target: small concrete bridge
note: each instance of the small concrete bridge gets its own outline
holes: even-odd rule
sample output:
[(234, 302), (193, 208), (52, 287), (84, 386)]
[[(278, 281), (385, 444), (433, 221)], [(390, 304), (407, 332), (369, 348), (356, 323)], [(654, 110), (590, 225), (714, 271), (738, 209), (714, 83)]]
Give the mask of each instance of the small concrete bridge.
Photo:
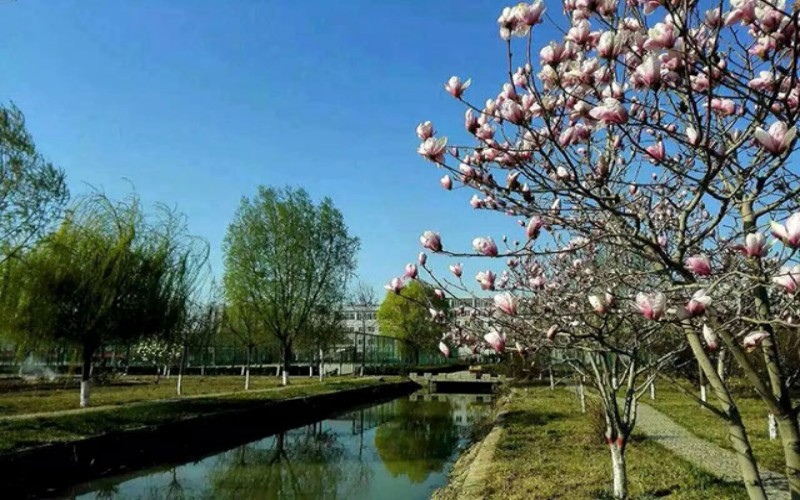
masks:
[(482, 374), (469, 371), (459, 371), (459, 372), (436, 374), (428, 373), (410, 373), (410, 379), (422, 385), (427, 385), (430, 393), (490, 393), (494, 391), (494, 387), (505, 382), (505, 378), (501, 376)]

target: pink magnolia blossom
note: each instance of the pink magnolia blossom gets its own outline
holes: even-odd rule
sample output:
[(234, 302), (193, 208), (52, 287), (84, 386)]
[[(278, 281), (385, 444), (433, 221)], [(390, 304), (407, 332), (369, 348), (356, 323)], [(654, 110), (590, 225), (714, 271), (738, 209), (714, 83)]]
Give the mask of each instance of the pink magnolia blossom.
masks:
[(704, 277), (711, 275), (711, 267), (709, 258), (703, 254), (699, 254), (686, 259), (685, 266), (687, 269), (696, 275)]
[(764, 149), (776, 155), (782, 154), (789, 148), (794, 140), (797, 131), (795, 127), (788, 128), (785, 122), (778, 121), (772, 124), (767, 131), (760, 128), (755, 129), (755, 137)]
[(451, 190), (452, 188), (452, 180), (450, 176), (449, 175), (445, 175), (440, 179), (440, 183), (443, 189), (447, 190)]
[(689, 317), (697, 316), (703, 314), (707, 306), (711, 304), (712, 299), (703, 288), (694, 293), (692, 297), (686, 306), (685, 309)]
[(428, 249), (434, 252), (439, 252), (442, 250), (442, 246), (441, 239), (439, 234), (432, 231), (426, 231), (420, 236), (420, 241), (423, 247)]
[(597, 44), (597, 54), (602, 58), (611, 59), (619, 55), (621, 51), (620, 37), (617, 36), (614, 31), (609, 30), (602, 33)]
[(411, 279), (416, 279), (418, 274), (418, 270), (416, 265), (412, 263), (408, 263), (405, 267), (405, 269), (404, 276)]
[(431, 316), (431, 319), (435, 321), (439, 321), (444, 320), (445, 316), (443, 311), (433, 308), (429, 308), (429, 312)]
[(535, 239), (539, 234), (540, 230), (544, 224), (543, 220), (538, 216), (533, 216), (528, 223), (526, 227), (526, 234), (529, 239)]
[(706, 344), (709, 350), (714, 351), (718, 348), (718, 337), (714, 330), (707, 325), (705, 323), (702, 328), (703, 337)]
[(766, 255), (766, 240), (762, 233), (750, 233), (745, 237), (745, 241), (744, 245), (737, 245), (733, 247), (747, 257), (761, 257)]
[(554, 42), (550, 42), (549, 44), (541, 49), (539, 54), (543, 65), (556, 65), (560, 63), (565, 56), (565, 46)]
[(457, 263), (457, 264), (448, 266), (450, 270), (457, 278), (461, 278), (463, 272), (463, 268), (461, 263)]
[(636, 297), (636, 306), (645, 318), (658, 321), (666, 310), (666, 298), (664, 294), (659, 292), (648, 294), (638, 293)]
[(434, 291), (434, 295), (436, 298), (441, 300), (445, 298), (445, 294), (443, 290), (439, 289), (435, 289)]
[(594, 107), (589, 113), (592, 118), (605, 124), (622, 124), (628, 121), (628, 113), (625, 107), (616, 98), (605, 98), (602, 105)]
[(775, 83), (775, 79), (773, 74), (768, 71), (761, 71), (758, 77), (750, 80), (747, 86), (753, 89), (763, 91), (767, 91), (772, 89)]
[(794, 248), (800, 247), (800, 212), (797, 212), (789, 217), (785, 225), (772, 221), (770, 224), (770, 228), (773, 235), (781, 240), (784, 244)]
[(643, 62), (635, 70), (633, 77), (636, 86), (654, 88), (660, 84), (661, 78), (661, 65), (660, 61), (656, 55), (651, 54), (647, 56)]
[(429, 120), (418, 125), (416, 129), (416, 133), (420, 140), (424, 141), (432, 137), (435, 133), (432, 124)]
[(697, 145), (699, 140), (699, 135), (697, 131), (693, 128), (689, 126), (686, 130), (686, 133), (689, 144), (693, 145)]
[(530, 286), (535, 289), (540, 289), (544, 287), (546, 283), (546, 281), (545, 277), (540, 275), (530, 279), (529, 282)]
[(498, 251), (497, 247), (495, 243), (491, 238), (487, 237), (477, 237), (472, 242), (473, 249), (477, 252), (485, 256), (493, 257), (498, 255)]
[(530, 4), (520, 3), (515, 7), (515, 14), (519, 22), (530, 27), (542, 22), (542, 17), (546, 9), (542, 0), (537, 0)]
[(666, 156), (665, 147), (662, 141), (660, 140), (655, 144), (644, 148), (651, 158), (657, 162), (660, 162), (664, 160)]
[(444, 86), (445, 90), (449, 93), (456, 98), (461, 98), (464, 92), (471, 84), (471, 79), (468, 79), (463, 83), (458, 76), (452, 76)]
[(506, 340), (504, 335), (500, 333), (495, 329), (491, 328), (489, 332), (484, 335), (484, 340), (498, 353), (503, 353), (505, 348), (505, 344)]
[(482, 290), (494, 290), (495, 286), (495, 280), (496, 276), (492, 271), (488, 270), (479, 272), (476, 276), (476, 280), (480, 285)]
[(438, 347), (441, 353), (444, 357), (449, 358), (451, 354), (450, 349), (443, 341), (440, 341)]
[(791, 294), (795, 293), (800, 282), (800, 265), (796, 265), (791, 268), (787, 267), (782, 267), (777, 275), (772, 278), (772, 281), (783, 288), (787, 293)]
[(518, 306), (518, 300), (515, 296), (508, 292), (505, 292), (494, 296), (494, 303), (496, 308), (509, 315), (516, 315)]
[(404, 279), (396, 277), (391, 280), (388, 284), (384, 286), (385, 289), (394, 293), (398, 295), (405, 285)]
[(673, 26), (669, 24), (661, 23), (657, 23), (654, 27), (648, 30), (648, 38), (644, 44), (644, 48), (648, 50), (668, 49), (674, 46), (676, 39)]
[(607, 292), (603, 295), (597, 294), (588, 296), (589, 303), (598, 314), (605, 314), (610, 308), (614, 304), (614, 299), (613, 295)]
[(712, 98), (710, 106), (711, 110), (723, 116), (730, 116), (734, 114), (736, 110), (735, 102), (730, 99)]
[(743, 342), (743, 346), (749, 351), (756, 350), (754, 349), (758, 348), (765, 339), (770, 336), (768, 332), (764, 331), (756, 331), (749, 334), (744, 338)]
[(417, 259), (420, 266), (425, 266), (425, 265), (427, 261), (427, 256), (424, 252), (420, 252), (418, 255), (418, 259)]
[(446, 149), (447, 139), (446, 137), (437, 138), (429, 137), (422, 142), (418, 149), (418, 153), (422, 156), (431, 161), (443, 163), (444, 159), (444, 154)]

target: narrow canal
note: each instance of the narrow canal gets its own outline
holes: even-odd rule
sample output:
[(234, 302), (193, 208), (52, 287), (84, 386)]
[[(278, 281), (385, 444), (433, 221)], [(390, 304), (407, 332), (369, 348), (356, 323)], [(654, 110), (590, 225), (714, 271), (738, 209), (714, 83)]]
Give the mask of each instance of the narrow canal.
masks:
[(147, 470), (125, 476), (109, 477), (75, 487), (61, 494), (68, 498), (91, 499), (281, 499), (292, 498), (315, 499), (427, 499), (435, 489), (445, 484), (449, 470), (463, 448), (471, 443), (489, 409), (491, 395), (429, 395), (419, 392), (409, 396), (342, 414), (338, 416), (261, 439), (191, 463)]

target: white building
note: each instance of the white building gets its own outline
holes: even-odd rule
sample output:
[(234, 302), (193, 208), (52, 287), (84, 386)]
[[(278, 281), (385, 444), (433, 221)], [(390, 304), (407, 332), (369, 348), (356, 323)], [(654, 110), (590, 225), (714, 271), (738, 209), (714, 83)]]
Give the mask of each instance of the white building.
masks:
[[(362, 341), (360, 333), (365, 332), (367, 336), (366, 340), (368, 349), (376, 343), (376, 336), (381, 335), (377, 319), (377, 313), (379, 305), (369, 306), (346, 305), (341, 312), (348, 340), (348, 345), (354, 345), (356, 341), (355, 337), (358, 336), (357, 349), (358, 353), (362, 351)], [(455, 316), (457, 325), (463, 326), (472, 319), (491, 314), (493, 303), (491, 299), (477, 298), (456, 299), (450, 298), (448, 302), (451, 314)]]

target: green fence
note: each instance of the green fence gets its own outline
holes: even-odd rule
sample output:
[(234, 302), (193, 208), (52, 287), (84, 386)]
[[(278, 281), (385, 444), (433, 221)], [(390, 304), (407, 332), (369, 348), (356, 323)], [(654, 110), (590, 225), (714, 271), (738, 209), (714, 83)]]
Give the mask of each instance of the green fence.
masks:
[[(402, 339), (386, 336), (357, 332), (348, 334), (348, 340), (326, 351), (324, 357), (326, 364), (348, 364), (352, 370), (363, 365), (372, 371), (385, 367), (438, 366), (451, 364), (456, 361), (442, 356), (437, 350), (417, 349)], [(0, 346), (0, 367), (7, 373), (17, 371), (35, 373), (45, 368), (60, 373), (80, 370), (81, 362), (80, 350), (74, 346), (60, 345), (32, 349), (18, 348), (12, 345)], [(243, 366), (247, 361), (247, 348), (240, 344), (187, 345), (186, 367), (190, 369), (210, 370)], [(146, 360), (136, 354), (135, 345), (108, 345), (99, 349), (94, 358), (94, 366), (100, 369), (112, 370), (149, 369), (165, 365), (176, 367), (179, 362), (179, 355)], [(251, 352), (250, 364), (255, 367), (274, 366), (280, 362), (280, 352), (277, 346), (256, 346)], [(311, 350), (297, 350), (293, 354), (292, 365), (305, 366), (318, 363), (318, 353)], [(181, 347), (175, 347), (172, 352), (179, 353)]]

